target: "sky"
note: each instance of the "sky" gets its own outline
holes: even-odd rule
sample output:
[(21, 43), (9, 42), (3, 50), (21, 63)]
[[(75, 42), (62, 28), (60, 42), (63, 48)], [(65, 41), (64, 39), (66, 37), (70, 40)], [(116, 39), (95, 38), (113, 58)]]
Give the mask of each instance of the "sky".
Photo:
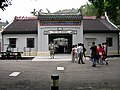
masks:
[(80, 8), (81, 5), (85, 5), (88, 1), (89, 0), (12, 0), (12, 5), (8, 6), (5, 11), (2, 11), (2, 9), (0, 9), (0, 16), (1, 20), (0, 21), (4, 21), (8, 20), (9, 22), (13, 20), (15, 16), (27, 16), (29, 17), (33, 15), (29, 12), (32, 12), (33, 10), (34, 9), (35, 9), (39, 11), (41, 9), (44, 11), (42, 12), (47, 12), (46, 8), (52, 13), (58, 11), (58, 10), (69, 9), (76, 8), (74, 9)]

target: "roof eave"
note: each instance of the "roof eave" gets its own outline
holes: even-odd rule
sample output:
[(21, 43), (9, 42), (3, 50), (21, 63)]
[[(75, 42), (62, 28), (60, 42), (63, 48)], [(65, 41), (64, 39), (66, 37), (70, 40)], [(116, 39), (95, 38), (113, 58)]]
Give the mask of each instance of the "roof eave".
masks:
[(83, 33), (119, 33), (119, 30), (83, 30)]
[(0, 34), (4, 35), (5, 34), (38, 34), (38, 32), (36, 31), (13, 31), (15, 32), (11, 31), (4, 31)]

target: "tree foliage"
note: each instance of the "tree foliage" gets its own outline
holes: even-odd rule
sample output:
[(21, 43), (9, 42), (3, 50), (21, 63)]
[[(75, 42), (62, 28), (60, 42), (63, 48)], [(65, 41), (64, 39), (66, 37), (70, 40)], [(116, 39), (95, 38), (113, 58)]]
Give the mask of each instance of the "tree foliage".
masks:
[(5, 7), (9, 7), (7, 6), (11, 5), (11, 1), (13, 0), (0, 0), (0, 7), (3, 11), (6, 10)]
[[(107, 12), (108, 15), (111, 20), (115, 23), (117, 23), (120, 22), (119, 18), (120, 20), (120, 0), (89, 0), (89, 2), (91, 2), (97, 10), (97, 16), (98, 18), (102, 16), (104, 13), (105, 12)], [(119, 23), (119, 24), (120, 24), (120, 23)]]
[(95, 7), (94, 8), (93, 4), (88, 4), (88, 3), (85, 5), (81, 6), (82, 12), (83, 15), (88, 16), (96, 16), (97, 15), (97, 11)]

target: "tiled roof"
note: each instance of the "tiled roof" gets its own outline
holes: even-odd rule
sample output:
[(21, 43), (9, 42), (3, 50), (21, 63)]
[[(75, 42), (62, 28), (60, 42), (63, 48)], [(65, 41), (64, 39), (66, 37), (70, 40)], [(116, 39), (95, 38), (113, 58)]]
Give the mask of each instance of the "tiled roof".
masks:
[(118, 29), (111, 24), (105, 19), (84, 19), (83, 21), (83, 25), (84, 33), (87, 32), (118, 32)]
[(81, 20), (82, 18), (82, 16), (80, 15), (39, 15), (38, 18), (40, 20)]
[(20, 34), (27, 33), (25, 34), (29, 33), (27, 34), (31, 33), (32, 34), (37, 33), (38, 28), (37, 19), (29, 19), (21, 20), (15, 19), (10, 25), (6, 27), (2, 33), (3, 34), (13, 34), (11, 33)]
[[(37, 34), (38, 28), (38, 26), (37, 19), (15, 19), (10, 25), (6, 27), (2, 33), (3, 34), (26, 34), (24, 33), (29, 34)], [(97, 33), (102, 32), (102, 33), (107, 32), (118, 32), (118, 29), (116, 28), (110, 23), (105, 19), (89, 19), (91, 18), (87, 19), (89, 18), (85, 19), (84, 17), (83, 22), (83, 29), (84, 31), (82, 32), (87, 33), (93, 33), (93, 32)], [(56, 16), (51, 16), (50, 18), (56, 17), (60, 17), (56, 19), (62, 18), (63, 19), (69, 17), (65, 15), (65, 17), (60, 15), (61, 16), (58, 16), (54, 15)], [(69, 15), (70, 18), (71, 16), (73, 20), (74, 19), (76, 18), (76, 20), (81, 18), (78, 18), (78, 16), (74, 15), (74, 16)], [(44, 18), (42, 17), (40, 17), (44, 20), (48, 16), (44, 16)]]

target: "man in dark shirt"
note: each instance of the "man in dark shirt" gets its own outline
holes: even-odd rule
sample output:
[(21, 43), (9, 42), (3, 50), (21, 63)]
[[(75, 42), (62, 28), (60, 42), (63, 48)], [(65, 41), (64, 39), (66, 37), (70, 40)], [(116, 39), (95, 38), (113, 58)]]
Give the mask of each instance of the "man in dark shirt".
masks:
[(96, 47), (95, 42), (92, 42), (92, 46), (90, 47), (91, 53), (91, 58), (93, 62), (93, 63), (92, 67), (96, 67), (96, 63), (97, 55), (97, 45)]

